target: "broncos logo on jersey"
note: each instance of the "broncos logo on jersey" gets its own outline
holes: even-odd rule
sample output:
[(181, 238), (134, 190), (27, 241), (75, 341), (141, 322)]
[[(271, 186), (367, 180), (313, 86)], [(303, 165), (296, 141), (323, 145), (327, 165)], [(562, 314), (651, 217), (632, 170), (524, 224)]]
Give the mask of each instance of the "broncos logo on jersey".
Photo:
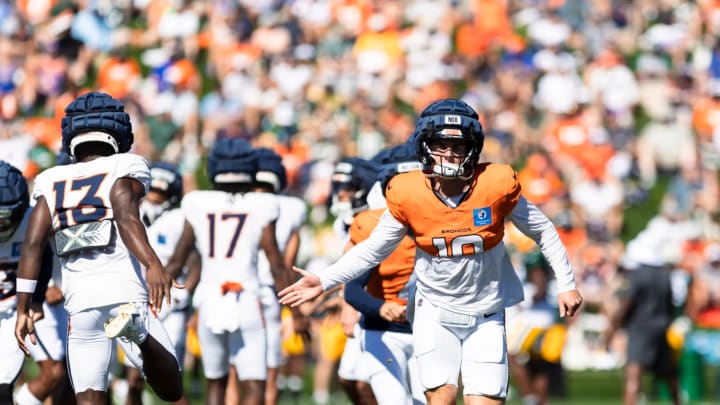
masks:
[(516, 205), (520, 197), (520, 185), (511, 166), (500, 164), (484, 163), (476, 166), (470, 187), (464, 200), (455, 208), (447, 207), (433, 192), (430, 180), (420, 172), (415, 171), (398, 175), (390, 181), (387, 190), (389, 210), (396, 219), (407, 226), (414, 237), (419, 248), (433, 256), (451, 257), (474, 255), (490, 249), (503, 240), (505, 219)]

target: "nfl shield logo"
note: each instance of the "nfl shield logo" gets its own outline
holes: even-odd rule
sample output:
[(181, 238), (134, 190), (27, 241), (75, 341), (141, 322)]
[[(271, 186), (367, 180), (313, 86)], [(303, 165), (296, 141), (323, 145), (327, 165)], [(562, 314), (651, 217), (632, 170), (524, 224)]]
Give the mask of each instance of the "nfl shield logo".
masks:
[(491, 211), (491, 207), (486, 207), (480, 208), (473, 209), (473, 220), (474, 226), (481, 226), (490, 225), (492, 218)]

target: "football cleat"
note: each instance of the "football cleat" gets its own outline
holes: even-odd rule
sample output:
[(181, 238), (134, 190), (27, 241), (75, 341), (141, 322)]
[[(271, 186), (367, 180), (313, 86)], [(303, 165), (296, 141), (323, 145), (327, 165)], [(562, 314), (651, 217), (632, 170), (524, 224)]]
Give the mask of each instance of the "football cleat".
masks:
[(143, 318), (135, 305), (131, 303), (120, 305), (118, 312), (118, 316), (110, 319), (104, 326), (106, 337), (110, 339), (117, 338), (123, 338), (139, 345), (146, 340), (148, 333), (145, 327)]

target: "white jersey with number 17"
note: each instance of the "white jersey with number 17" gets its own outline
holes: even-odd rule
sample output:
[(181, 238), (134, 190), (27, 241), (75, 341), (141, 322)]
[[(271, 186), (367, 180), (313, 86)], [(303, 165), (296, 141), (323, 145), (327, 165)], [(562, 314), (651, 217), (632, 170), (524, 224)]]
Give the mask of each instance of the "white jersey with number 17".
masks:
[(209, 296), (217, 296), (221, 294), (222, 285), (229, 282), (242, 284), (243, 289), (256, 292), (259, 288), (258, 269), (258, 256), (263, 228), (278, 218), (279, 209), (277, 201), (273, 195), (253, 192), (236, 194), (219, 191), (193, 191), (184, 196), (181, 206), (186, 221), (192, 226), (196, 240), (195, 244), (202, 258), (202, 271), (200, 281), (195, 292), (194, 304), (198, 305)]
[[(42, 196), (51, 214), (53, 231), (57, 232), (76, 225), (115, 219), (110, 200), (110, 190), (119, 178), (130, 178), (139, 181), (148, 191), (150, 176), (148, 164), (142, 157), (128, 153), (121, 153), (84, 162), (50, 168), (36, 176), (32, 198), (37, 201)], [(65, 307), (70, 315), (91, 308), (136, 301), (147, 301), (147, 288), (137, 259), (129, 251), (119, 235), (117, 224), (113, 220), (110, 244), (102, 248), (86, 249), (60, 258), (62, 273), (62, 287), (65, 298)]]

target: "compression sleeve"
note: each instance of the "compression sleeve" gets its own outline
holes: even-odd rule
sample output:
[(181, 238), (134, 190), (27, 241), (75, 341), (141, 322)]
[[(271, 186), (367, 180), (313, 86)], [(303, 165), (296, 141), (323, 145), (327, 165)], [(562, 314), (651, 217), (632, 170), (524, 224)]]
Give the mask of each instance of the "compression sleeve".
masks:
[(367, 271), (365, 274), (346, 283), (344, 292), (345, 300), (358, 311), (367, 316), (378, 318), (380, 313), (380, 309), (385, 301), (369, 294), (365, 288), (372, 273)]

